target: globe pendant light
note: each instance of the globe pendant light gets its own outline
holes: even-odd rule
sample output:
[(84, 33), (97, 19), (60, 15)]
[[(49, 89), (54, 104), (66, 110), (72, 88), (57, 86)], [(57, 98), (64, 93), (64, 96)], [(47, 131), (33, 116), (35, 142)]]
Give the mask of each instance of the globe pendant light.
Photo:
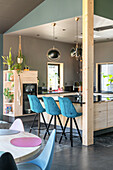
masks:
[[(47, 56), (49, 60), (55, 61), (59, 59), (61, 55), (59, 50), (58, 49), (54, 47), (54, 46), (53, 44), (53, 48), (49, 49), (47, 52)], [(55, 29), (56, 23), (53, 23), (53, 43), (54, 45), (55, 33)]]

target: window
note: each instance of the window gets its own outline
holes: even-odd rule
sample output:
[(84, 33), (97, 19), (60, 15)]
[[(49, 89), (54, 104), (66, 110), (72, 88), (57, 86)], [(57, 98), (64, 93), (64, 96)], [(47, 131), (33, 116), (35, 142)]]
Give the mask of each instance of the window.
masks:
[(47, 68), (48, 72), (47, 70), (47, 78), (48, 90), (58, 90), (63, 87), (63, 63), (56, 64), (54, 63), (48, 63)]
[(108, 77), (104, 78), (103, 75), (103, 74), (106, 75), (113, 75), (113, 63), (101, 63), (103, 64), (98, 64), (98, 91), (105, 92), (109, 92), (113, 91), (113, 83), (112, 83), (108, 86), (106, 85), (110, 82), (108, 80), (109, 78)]

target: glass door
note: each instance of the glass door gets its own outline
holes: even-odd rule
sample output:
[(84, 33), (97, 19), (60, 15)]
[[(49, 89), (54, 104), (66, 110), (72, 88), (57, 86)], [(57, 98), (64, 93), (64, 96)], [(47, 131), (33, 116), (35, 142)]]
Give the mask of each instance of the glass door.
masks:
[(54, 90), (58, 90), (59, 87), (60, 89), (60, 65), (58, 64), (48, 64), (48, 90), (50, 91)]

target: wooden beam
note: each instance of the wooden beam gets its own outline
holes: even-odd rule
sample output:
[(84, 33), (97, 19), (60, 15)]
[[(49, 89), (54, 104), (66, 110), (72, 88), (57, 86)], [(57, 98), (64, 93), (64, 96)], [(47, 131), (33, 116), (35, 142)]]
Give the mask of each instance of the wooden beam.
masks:
[(94, 68), (94, 42), (93, 33), (93, 29), (94, 5), (94, 0), (83, 0), (83, 43), (82, 41), (83, 45), (83, 100), (85, 103), (83, 106), (83, 145), (87, 146), (93, 144), (93, 126), (94, 122), (93, 113), (93, 86)]

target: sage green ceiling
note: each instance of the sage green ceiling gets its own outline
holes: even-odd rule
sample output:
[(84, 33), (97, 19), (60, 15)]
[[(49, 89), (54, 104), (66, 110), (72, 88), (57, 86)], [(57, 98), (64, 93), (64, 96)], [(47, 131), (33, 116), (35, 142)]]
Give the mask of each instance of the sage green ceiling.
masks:
[[(6, 33), (14, 32), (20, 30), (36, 26), (44, 24), (61, 20), (74, 17), (77, 16), (81, 16), (82, 14), (82, 0), (46, 0), (39, 6), (38, 6), (27, 15), (23, 18), (17, 23), (9, 29)], [(94, 0), (94, 14), (100, 16), (111, 19), (113, 19), (113, 12), (112, 14), (113, 6), (113, 0)]]
[(30, 12), (36, 7), (41, 4), (44, 0), (0, 0), (0, 34), (2, 34), (12, 27), (14, 25)]
[(113, 0), (94, 0), (94, 14), (97, 15), (110, 19), (112, 19), (113, 21)]
[(11, 28), (5, 33), (7, 33), (12, 32), (23, 29), (40, 25), (47, 23), (48, 23), (65, 19), (70, 18), (77, 16), (81, 16), (82, 14), (82, 0), (45, 0), (41, 5), (37, 7), (27, 15)]

